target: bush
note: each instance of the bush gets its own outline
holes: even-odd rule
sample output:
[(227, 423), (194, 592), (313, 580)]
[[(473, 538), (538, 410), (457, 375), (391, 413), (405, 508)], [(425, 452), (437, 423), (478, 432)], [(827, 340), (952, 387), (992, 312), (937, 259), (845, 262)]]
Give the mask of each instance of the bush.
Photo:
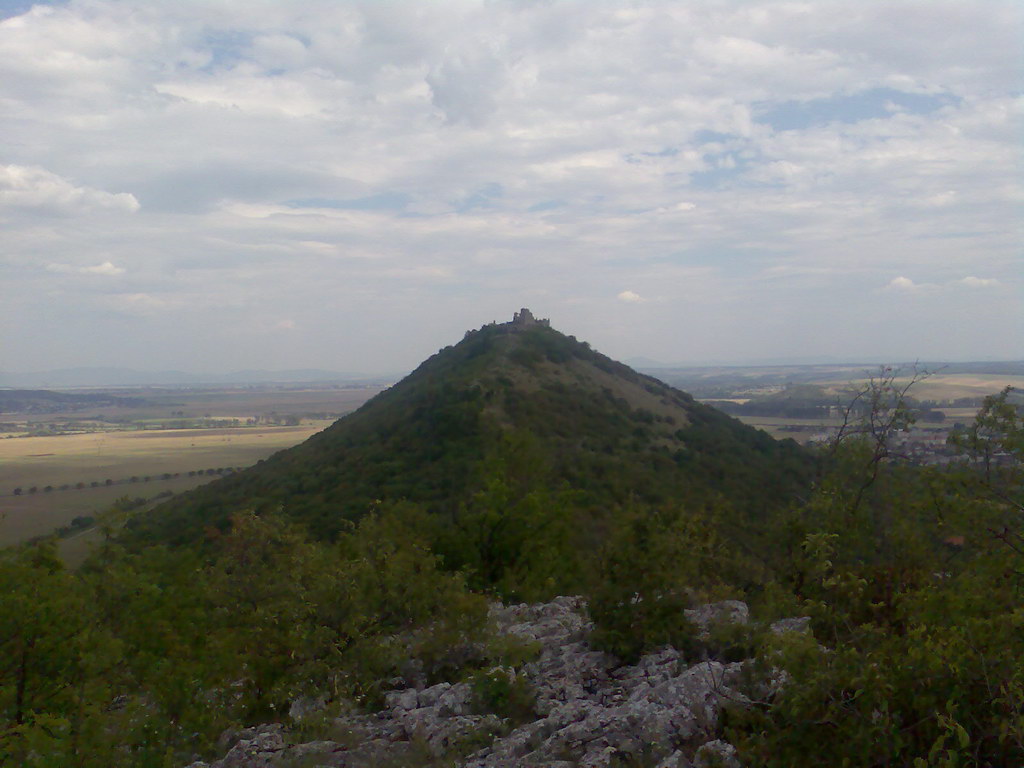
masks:
[(517, 726), (534, 720), (538, 717), (535, 709), (536, 694), (531, 684), (512, 668), (496, 667), (490, 669), (478, 671), (470, 677), (469, 682), (472, 689), (478, 714), (493, 713)]

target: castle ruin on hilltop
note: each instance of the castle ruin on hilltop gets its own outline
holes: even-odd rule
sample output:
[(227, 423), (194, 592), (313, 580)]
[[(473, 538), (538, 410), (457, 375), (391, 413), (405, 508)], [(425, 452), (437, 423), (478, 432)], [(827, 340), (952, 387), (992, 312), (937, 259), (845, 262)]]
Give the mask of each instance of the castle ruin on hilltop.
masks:
[(537, 326), (550, 327), (550, 319), (536, 319), (528, 308), (523, 308), (519, 311), (514, 313), (513, 320), (506, 324), (514, 329), (524, 328), (532, 326)]
[[(537, 319), (528, 308), (523, 308), (519, 311), (515, 312), (512, 320), (504, 323), (500, 323), (493, 321), (483, 326), (480, 330), (487, 328), (496, 328), (501, 329), (501, 332), (507, 332), (511, 333), (523, 331), (535, 327), (543, 327), (550, 328), (550, 319)], [(477, 332), (473, 330), (467, 330), (463, 338), (467, 338)]]

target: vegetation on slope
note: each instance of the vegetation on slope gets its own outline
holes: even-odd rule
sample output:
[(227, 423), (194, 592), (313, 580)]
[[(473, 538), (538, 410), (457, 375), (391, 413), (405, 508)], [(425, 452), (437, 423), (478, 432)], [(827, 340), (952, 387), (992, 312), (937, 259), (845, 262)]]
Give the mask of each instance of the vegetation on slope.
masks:
[[(333, 480), (318, 486), (299, 452), (283, 455), (271, 474), (256, 473), (216, 502), (232, 513), (225, 525), (208, 529), (205, 547), (140, 546), (142, 528), (130, 550), (112, 542), (78, 573), (66, 572), (46, 545), (15, 550), (0, 559), (0, 763), (30, 766), (177, 766), (216, 751), (216, 736), (225, 727), (286, 718), (290, 702), (305, 694), (373, 706), (390, 679), (412, 664), (434, 679), (472, 678), (518, 651), (489, 642), (483, 620), (484, 596), (531, 600), (575, 591), (587, 595), (598, 630), (591, 640), (625, 660), (670, 642), (692, 657), (700, 651), (681, 609), (710, 598), (743, 597), (761, 619), (808, 615), (814, 635), (717, 638), (722, 660), (757, 652), (760, 665), (788, 672), (782, 690), (728, 711), (726, 734), (747, 766), (1004, 766), (1024, 763), (1024, 538), (1024, 418), (1007, 393), (988, 399), (973, 426), (954, 439), (963, 462), (947, 469), (907, 467), (889, 459), (887, 439), (914, 419), (892, 376), (873, 383), (865, 394), (872, 406), (865, 428), (846, 431), (822, 457), (815, 488), (770, 508), (744, 497), (759, 491), (755, 478), (717, 460), (719, 443), (754, 457), (756, 443), (652, 380), (636, 377), (640, 390), (681, 408), (636, 419), (640, 404), (617, 408), (600, 387), (551, 386), (551, 364), (568, 383), (575, 366), (605, 364), (585, 350), (572, 359), (551, 359), (545, 335), (506, 340), (486, 329), (438, 356), (352, 421), (302, 448), (313, 456), (339, 449), (349, 430), (381, 445), (363, 456), (400, 462), (391, 471), (423, 471), (414, 461), (384, 451), (419, 433), (413, 456), (431, 457), (427, 438), (458, 422), (430, 466), (443, 471), (447, 450), (464, 452), (471, 468), (447, 475), (455, 501), (437, 484), (418, 499), (404, 492), (331, 517), (315, 506), (288, 508), (288, 461), (327, 505)], [(644, 461), (664, 450), (696, 486), (645, 474)], [(525, 421), (488, 377), (515, 380), (514, 398), (545, 405)], [(785, 449), (766, 450), (756, 471), (788, 473)], [(607, 440), (620, 462), (603, 464), (601, 449), (567, 450)], [(429, 403), (454, 410), (440, 420), (407, 409)], [(259, 484), (264, 504), (243, 495)], [(612, 476), (570, 475), (604, 467)], [(414, 482), (394, 476), (396, 488)], [(604, 436), (596, 413), (609, 422)]]
[(401, 382), (302, 445), (276, 455), (252, 469), (193, 492), (134, 522), (135, 540), (181, 543), (198, 540), (207, 528), (223, 528), (236, 509), (275, 510), (306, 525), (317, 537), (330, 538), (376, 505), (404, 500), (422, 504), (432, 512), (452, 516), (485, 486), (487, 464), (499, 459), (509, 442), (530, 441), (532, 487), (577, 490), (576, 504), (599, 510), (638, 500), (649, 503), (700, 502), (722, 494), (753, 515), (761, 516), (811, 479), (812, 461), (792, 442), (779, 443), (652, 378), (642, 375), (547, 327), (524, 330), (492, 325), (469, 333), (461, 343), (441, 350)]

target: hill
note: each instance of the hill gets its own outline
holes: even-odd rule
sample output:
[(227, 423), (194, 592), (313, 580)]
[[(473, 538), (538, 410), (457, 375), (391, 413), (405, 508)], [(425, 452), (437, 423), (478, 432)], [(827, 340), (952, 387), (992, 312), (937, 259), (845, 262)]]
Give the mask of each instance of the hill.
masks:
[(421, 504), (434, 513), (453, 513), (485, 486), (488, 476), (500, 470), (522, 488), (572, 489), (577, 506), (605, 509), (635, 501), (647, 503), (698, 503), (724, 496), (751, 515), (760, 516), (808, 480), (811, 460), (792, 441), (780, 442), (694, 400), (691, 396), (615, 361), (537, 321), (526, 310), (512, 323), (486, 325), (428, 359), (406, 378), (301, 445), (279, 453), (251, 469), (199, 489), (133, 521), (130, 535), (137, 540), (182, 543), (196, 539), (208, 527), (224, 528), (231, 514), (244, 509), (280, 509), (285, 516), (304, 522), (317, 536), (329, 538), (376, 504), (407, 500)]

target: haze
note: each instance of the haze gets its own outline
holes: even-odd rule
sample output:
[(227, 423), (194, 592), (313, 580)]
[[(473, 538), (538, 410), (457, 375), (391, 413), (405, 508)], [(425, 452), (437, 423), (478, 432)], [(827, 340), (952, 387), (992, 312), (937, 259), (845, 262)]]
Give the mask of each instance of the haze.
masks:
[(370, 372), (406, 370), (472, 328), (526, 306), (613, 357), (688, 362), (796, 357), (889, 360), (1019, 358), (1024, 348), (1020, 255), (1021, 4), (996, 0), (944, 2), (430, 2), (78, 1), (40, 5), (0, 1), (0, 371), (30, 371), (83, 365), (214, 371), (309, 367)]

